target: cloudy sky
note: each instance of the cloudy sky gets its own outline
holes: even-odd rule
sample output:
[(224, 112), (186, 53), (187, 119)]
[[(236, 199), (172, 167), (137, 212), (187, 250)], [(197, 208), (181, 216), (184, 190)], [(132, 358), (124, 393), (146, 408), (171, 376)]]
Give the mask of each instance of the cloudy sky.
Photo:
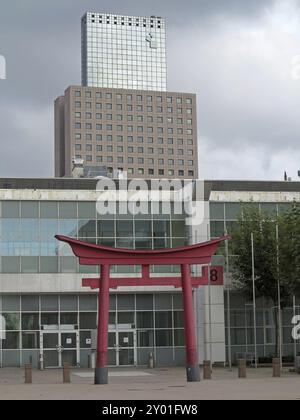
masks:
[(168, 75), (168, 90), (195, 92), (198, 96), (198, 135), (201, 177), (219, 179), (282, 179), (284, 170), (296, 180), (300, 163), (300, 0), (125, 0), (12, 0), (1, 3), (0, 18), (0, 55), (5, 57), (7, 64), (7, 80), (0, 80), (0, 177), (46, 177), (54, 175), (53, 148), (53, 100), (72, 84), (80, 84), (80, 18), (87, 11), (140, 15), (161, 15), (167, 19)]

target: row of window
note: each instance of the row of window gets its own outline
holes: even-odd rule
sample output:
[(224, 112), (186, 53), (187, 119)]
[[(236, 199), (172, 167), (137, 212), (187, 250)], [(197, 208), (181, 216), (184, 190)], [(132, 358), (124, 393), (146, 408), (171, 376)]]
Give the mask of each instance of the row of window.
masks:
[[(137, 95), (129, 94), (126, 95), (118, 93), (114, 94), (113, 93), (109, 93), (95, 92), (95, 99), (100, 99), (104, 98), (107, 99), (111, 99), (116, 98), (116, 100), (121, 100), (132, 101), (134, 99), (139, 102), (145, 100), (148, 102), (153, 102), (154, 100), (159, 103), (163, 102), (164, 98), (161, 96), (157, 96), (149, 95), (145, 96), (138, 94)], [(177, 104), (181, 104), (185, 102), (186, 104), (191, 105), (193, 102), (192, 98), (186, 98), (185, 100), (181, 97), (175, 98), (171, 96), (165, 98), (166, 103), (170, 104), (176, 102)], [(85, 91), (85, 98), (92, 98), (92, 91)], [(81, 91), (75, 91), (75, 97), (81, 97), (82, 95)]]
[[(106, 135), (104, 139), (102, 134), (96, 134), (95, 139), (96, 141), (100, 141), (105, 140), (111, 143), (114, 139), (112, 135)], [(135, 138), (132, 136), (127, 136), (126, 139), (128, 143), (131, 143), (135, 141), (138, 143), (144, 143), (144, 137), (142, 136), (138, 136)], [(152, 144), (155, 142), (158, 144), (164, 144), (165, 140), (163, 137), (158, 137), (156, 140), (152, 137), (147, 137), (147, 143)], [(93, 134), (91, 133), (86, 133), (84, 137), (86, 141), (92, 141), (93, 139)], [(117, 140), (115, 141), (120, 142), (120, 143), (124, 141), (124, 136), (122, 135), (117, 135), (115, 139)], [(75, 133), (75, 140), (82, 140), (83, 137), (81, 133)], [(175, 142), (180, 146), (184, 146), (184, 140), (180, 138)], [(187, 145), (192, 146), (194, 143), (193, 139), (190, 139), (190, 138), (185, 141)], [(167, 143), (170, 144), (174, 144), (174, 138), (169, 137), (168, 139), (167, 137)]]
[[(103, 128), (103, 124), (96, 124), (95, 128), (100, 131), (102, 130), (111, 131), (124, 132), (122, 131), (132, 132), (136, 131), (141, 133), (145, 131), (150, 134), (154, 134), (154, 127), (147, 127), (147, 129), (143, 126), (138, 126), (135, 130), (134, 126), (128, 125), (129, 126), (120, 125), (106, 124)], [(193, 135), (193, 129), (188, 129), (184, 130), (183, 128), (177, 128), (176, 133), (179, 135), (187, 134), (188, 135)], [(77, 122), (73, 125), (76, 130), (80, 130), (84, 128), (82, 123)], [(91, 123), (85, 123), (85, 130), (93, 130), (93, 124)], [(157, 127), (156, 134), (163, 134), (165, 131), (163, 127)], [(174, 134), (175, 130), (172, 128), (168, 128), (167, 131), (168, 134)], [(96, 115), (96, 119), (102, 119), (99, 117), (97, 118), (97, 113)]]
[[(135, 148), (128, 145), (127, 150), (128, 153), (133, 153), (135, 152), (143, 154), (145, 151), (144, 147), (139, 147)], [(174, 154), (174, 149), (170, 149), (158, 148), (157, 151), (158, 154), (163, 154), (167, 152), (170, 156)], [(123, 146), (117, 146), (115, 149), (119, 153), (121, 153), (126, 152), (125, 151)], [(93, 151), (93, 145), (91, 144), (86, 144), (85, 146), (85, 150), (88, 151)], [(102, 145), (96, 145), (95, 149), (98, 153), (104, 150), (104, 146), (103, 148)], [(111, 145), (107, 145), (105, 149), (106, 149), (107, 152), (114, 152), (114, 147)], [(177, 149), (177, 155), (182, 156), (186, 153), (185, 152), (184, 149)], [(75, 144), (75, 151), (80, 151), (83, 149), (81, 144)], [(188, 149), (187, 152), (188, 155), (192, 156), (195, 154), (194, 153), (193, 149)], [(154, 149), (152, 148), (148, 148), (148, 153), (152, 154), (154, 153)], [(164, 164), (164, 160), (160, 160), (162, 161), (158, 163), (160, 164)], [(170, 164), (174, 164), (174, 160), (173, 162)]]
[[(144, 109), (143, 105), (137, 105), (135, 109), (138, 112), (142, 112), (146, 111), (151, 113), (155, 112), (153, 106), (148, 106)], [(113, 106), (110, 102), (105, 104), (105, 109), (109, 110), (113, 110)], [(121, 111), (125, 108), (122, 104), (116, 104), (116, 110)], [(156, 107), (156, 112), (161, 114), (165, 111), (163, 107)], [(75, 101), (75, 108), (81, 108), (82, 106), (81, 101)], [(126, 112), (127, 111), (132, 112), (134, 107), (131, 105), (126, 105)], [(104, 108), (102, 103), (96, 103), (96, 109), (102, 109)], [(175, 108), (171, 107), (167, 107), (166, 110), (169, 113), (173, 113)], [(176, 110), (177, 114), (183, 114), (183, 108), (177, 108)], [(93, 104), (87, 102), (85, 105), (86, 108), (91, 109)], [(102, 114), (96, 114), (96, 119), (102, 119)], [(85, 118), (91, 118), (89, 116), (90, 112), (85, 112)], [(123, 120), (123, 116), (120, 115), (115, 117), (116, 119)], [(192, 109), (186, 109), (187, 114), (192, 114)], [(186, 120), (186, 124), (192, 124), (192, 121)], [(133, 117), (127, 116), (127, 120), (128, 119), (133, 121)], [(106, 119), (109, 119), (111, 117), (106, 115)], [(78, 118), (80, 114), (76, 114), (76, 118)], [(159, 119), (159, 121), (163, 122), (163, 119)], [(177, 123), (179, 123), (180, 120), (177, 120)], [(87, 104), (91, 104), (88, 107)], [(111, 119), (113, 119), (112, 115)]]
[[(153, 116), (147, 116), (147, 118), (142, 115), (137, 115), (135, 119), (133, 115), (127, 115), (126, 118), (127, 121), (132, 121), (136, 120), (138, 122), (154, 122), (154, 120)], [(177, 117), (176, 122), (173, 117), (168, 117), (167, 119), (167, 123), (172, 125), (175, 121), (176, 124), (183, 125), (184, 123), (188, 125), (192, 125), (193, 124), (193, 120), (189, 118), (188, 119), (178, 118)], [(110, 114), (106, 114), (105, 117), (106, 120), (112, 120), (121, 121), (125, 120), (125, 116), (121, 114), (115, 114), (117, 115)], [(156, 117), (156, 122), (159, 123), (163, 124), (164, 122), (164, 118), (160, 116)], [(90, 112), (86, 112), (85, 114), (85, 118), (88, 119), (92, 118), (93, 114)], [(75, 114), (75, 118), (82, 118), (82, 113), (80, 112), (76, 112)], [(102, 113), (98, 114), (97, 119), (104, 119)], [(187, 113), (193, 114), (192, 113), (192, 109), (187, 109)]]
[[(122, 156), (116, 156), (118, 157), (110, 156), (103, 156), (99, 155), (95, 156), (91, 155), (86, 155), (84, 156), (80, 154), (76, 154), (75, 157), (77, 159), (84, 159), (85, 162), (93, 162), (94, 160), (99, 163), (99, 162), (114, 163), (112, 162), (121, 163), (125, 163), (126, 159)], [(137, 163), (140, 164), (144, 164), (145, 162), (144, 158), (137, 158), (128, 156), (127, 161), (128, 164), (133, 164)], [(182, 166), (188, 165), (189, 166), (194, 166), (194, 160), (188, 160), (187, 162), (183, 159), (177, 159), (177, 165)], [(158, 162), (159, 165), (165, 165), (164, 159), (159, 159)], [(144, 174), (145, 172), (143, 169), (139, 170), (138, 174)], [(160, 169), (158, 174), (164, 175), (164, 170)], [(169, 169), (169, 175), (170, 173), (174, 174), (174, 170)], [(169, 164), (175, 164), (175, 161), (173, 159), (173, 163)], [(128, 173), (133, 173), (127, 169)], [(154, 153), (148, 151), (149, 154)], [(123, 167), (118, 169), (123, 170)], [(149, 165), (154, 164), (153, 162)], [(188, 175), (191, 176), (193, 175)]]

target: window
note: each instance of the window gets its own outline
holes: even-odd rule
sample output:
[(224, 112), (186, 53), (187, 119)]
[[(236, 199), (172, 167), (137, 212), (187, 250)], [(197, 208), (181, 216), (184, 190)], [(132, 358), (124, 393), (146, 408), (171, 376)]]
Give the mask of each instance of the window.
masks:
[(106, 105), (106, 109), (109, 110), (113, 109), (112, 108), (112, 104), (111, 103), (107, 103)]
[(189, 108), (186, 110), (187, 114), (192, 114), (192, 109)]
[(187, 104), (192, 104), (192, 99), (191, 98), (187, 98), (186, 101)]
[(174, 149), (168, 149), (168, 153), (169, 155), (173, 155), (174, 153)]
[(128, 95), (127, 96), (127, 101), (132, 101), (132, 95), (130, 94)]
[(187, 119), (187, 123), (188, 125), (192, 125), (192, 119)]
[(148, 102), (152, 102), (153, 101), (153, 97), (151, 95), (147, 95), (147, 100)]
[(75, 114), (75, 118), (81, 118), (81, 112), (76, 112)]
[(98, 152), (102, 151), (102, 145), (96, 145), (96, 151)]
[(179, 176), (184, 176), (184, 170), (179, 170), (178, 173)]
[(174, 160), (172, 159), (168, 159), (168, 165), (174, 165)]
[(123, 142), (123, 136), (119, 135), (117, 137), (117, 142)]
[(113, 138), (112, 135), (107, 135), (106, 138), (107, 141), (112, 141)]
[(81, 102), (77, 101), (75, 103), (75, 107), (77, 108), (81, 108)]
[(87, 144), (85, 149), (87, 150), (85, 151), (92, 151), (92, 145), (88, 144)]
[(123, 163), (123, 157), (117, 157), (117, 163)]
[(178, 149), (178, 155), (183, 155), (184, 151), (183, 149)]
[(147, 132), (149, 133), (153, 133), (153, 127), (147, 127)]
[(132, 105), (127, 105), (127, 111), (132, 111), (133, 109)]
[(144, 158), (138, 158), (138, 164), (144, 164)]
[(134, 163), (134, 161), (133, 157), (128, 157), (128, 161), (127, 159), (128, 163), (130, 163), (130, 164)]
[(178, 165), (183, 166), (184, 166), (184, 160), (178, 160)]
[(145, 174), (144, 173), (144, 169), (143, 168), (139, 168), (138, 170), (138, 174), (141, 175)]
[(183, 145), (183, 139), (178, 139), (177, 142), (178, 145)]
[(133, 153), (134, 152), (134, 148), (130, 146), (129, 148), (128, 146), (128, 153)]
[(142, 112), (143, 110), (143, 106), (141, 105), (137, 105), (136, 109), (138, 112)]
[(190, 170), (188, 172), (188, 176), (194, 176), (194, 171)]
[(117, 110), (122, 110), (123, 108), (122, 104), (117, 104), (116, 106)]
[(112, 114), (106, 114), (106, 119), (108, 120), (112, 120)]
[(164, 165), (164, 159), (158, 159), (158, 164), (160, 165)]
[(150, 175), (154, 175), (154, 169), (148, 169), (148, 174)]
[(172, 97), (167, 97), (167, 103), (172, 103), (173, 101)]
[(144, 148), (142, 147), (138, 147), (138, 153), (144, 153)]
[(106, 125), (106, 130), (108, 131), (112, 131), (112, 125)]
[(183, 111), (182, 108), (177, 108), (177, 112), (178, 114), (182, 114)]
[(173, 128), (168, 128), (168, 134), (173, 134)]
[(188, 135), (192, 135), (193, 134), (193, 130), (191, 129), (187, 129), (187, 133)]
[(173, 112), (173, 108), (172, 107), (168, 107), (167, 110), (168, 113), (172, 113)]
[(111, 145), (107, 145), (106, 149), (108, 152), (112, 152), (113, 150), (113, 146)]
[(112, 99), (112, 94), (110, 93), (106, 93), (105, 97), (107, 98), (105, 99)]
[(162, 148), (158, 148), (158, 154), (163, 154), (164, 153), (164, 149)]
[(81, 123), (75, 123), (75, 129), (81, 129)]
[(96, 124), (96, 130), (99, 130), (97, 131), (102, 130), (102, 124)]
[(87, 109), (91, 109), (92, 107), (92, 103), (91, 102), (87, 102), (86, 101), (85, 106)]
[(164, 175), (164, 170), (163, 169), (159, 169), (158, 172), (159, 175)]
[(133, 137), (132, 136), (128, 136), (127, 139), (128, 142), (133, 142)]
[(178, 128), (177, 130), (177, 134), (183, 134), (183, 129), (182, 128)]
[(149, 158), (148, 160), (148, 164), (154, 164), (154, 159), (153, 158)]
[(97, 120), (101, 120), (102, 118), (102, 114), (100, 113), (96, 113), (96, 118)]
[(85, 135), (86, 140), (92, 140), (92, 134), (88, 133), (86, 133), (86, 137)]
[(156, 100), (157, 98), (157, 102), (162, 102), (162, 96), (157, 96)]
[(127, 121), (133, 121), (133, 115), (127, 115)]
[(107, 158), (107, 162), (111, 163), (112, 161), (113, 163), (113, 157), (112, 156), (108, 156)]
[(87, 130), (92, 130), (92, 124), (90, 123), (86, 123), (85, 126)]
[(173, 169), (169, 169), (168, 171), (168, 175), (171, 176), (175, 175), (174, 174), (174, 170)]
[(143, 143), (144, 142), (144, 138), (141, 136), (137, 137), (138, 144), (139, 143)]
[(86, 162), (91, 162), (92, 160), (92, 156), (91, 155), (87, 155), (86, 158)]
[(91, 92), (90, 91), (86, 91), (85, 96), (87, 98), (91, 98)]
[(137, 116), (137, 121), (139, 122), (143, 122), (143, 116)]
[(158, 113), (162, 113), (163, 112), (163, 108), (161, 107), (157, 107), (157, 111)]
[(153, 143), (153, 137), (149, 137), (148, 136), (147, 141), (149, 144)]
[(188, 145), (193, 145), (193, 140), (192, 139), (188, 139), (187, 142)]
[(182, 104), (182, 98), (177, 98), (176, 100), (177, 104)]
[(80, 133), (76, 133), (75, 135), (75, 139), (80, 140), (81, 138), (81, 134)]
[(188, 166), (193, 166), (194, 165), (194, 161), (192, 160), (188, 160)]
[(181, 118), (177, 118), (177, 124), (181, 124), (182, 126), (183, 122), (183, 119)]
[(137, 129), (138, 132), (143, 132), (143, 126), (138, 126)]
[(133, 132), (133, 126), (127, 126), (127, 131), (129, 132)]
[(142, 101), (143, 99), (142, 95), (137, 95), (137, 101)]
[(153, 107), (151, 106), (147, 106), (147, 112), (153, 112)]
[(96, 103), (96, 109), (102, 109), (102, 103)]
[(81, 149), (81, 145), (79, 144), (75, 144), (75, 149), (76, 151), (80, 151)]
[(81, 92), (79, 91), (75, 91), (75, 96), (77, 97), (81, 97)]
[(153, 117), (151, 116), (147, 116), (147, 122), (148, 122), (152, 123), (153, 121)]
[(127, 172), (129, 173), (127, 174), (133, 174), (134, 173), (134, 169), (132, 168), (128, 168)]
[(116, 96), (117, 100), (122, 100), (122, 94), (117, 94)]
[(123, 119), (123, 118), (122, 114), (117, 114), (117, 119), (118, 121), (122, 121)]
[(96, 137), (96, 141), (102, 141), (102, 135), (101, 134), (97, 134)]
[(163, 127), (157, 127), (157, 132), (160, 134), (162, 134), (164, 130), (163, 131)]
[(154, 150), (153, 148), (148, 148), (148, 152), (149, 154), (153, 154)]
[(102, 163), (103, 159), (102, 160), (102, 156), (96, 156), (96, 162), (101, 163)]

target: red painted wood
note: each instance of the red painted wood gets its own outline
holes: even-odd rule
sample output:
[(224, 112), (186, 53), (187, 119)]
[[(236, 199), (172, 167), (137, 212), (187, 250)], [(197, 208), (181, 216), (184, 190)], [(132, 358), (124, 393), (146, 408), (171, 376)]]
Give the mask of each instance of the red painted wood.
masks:
[[(168, 277), (146, 277), (134, 277), (110, 278), (109, 283), (110, 289), (115, 289), (119, 287), (124, 287), (129, 286), (133, 287), (142, 286), (173, 286), (176, 288), (181, 288), (182, 286), (181, 277), (174, 277), (176, 276)], [(203, 267), (202, 272), (202, 277), (191, 277), (191, 283), (193, 288), (195, 288), (209, 284), (208, 277), (208, 267)], [(211, 273), (217, 274), (217, 280), (211, 280), (211, 285), (223, 285), (223, 266), (213, 266), (209, 269)], [(82, 287), (90, 287), (93, 289), (99, 289), (99, 279), (95, 278), (87, 278), (82, 280)]]
[(198, 354), (197, 350), (196, 329), (195, 317), (193, 303), (193, 298), (191, 280), (190, 271), (190, 267), (187, 263), (181, 266), (182, 280), (183, 303), (184, 315), (184, 327), (185, 333), (186, 353), (186, 357), (187, 367), (192, 366), (198, 366)]
[(102, 280), (98, 279), (98, 288), (100, 285), (100, 290), (98, 296), (98, 320), (97, 343), (97, 353), (96, 368), (102, 368), (107, 366), (108, 352), (108, 335), (109, 313), (109, 281), (110, 269), (109, 265), (103, 265), (101, 268), (101, 279)]
[(83, 242), (64, 236), (56, 235), (57, 239), (67, 243), (71, 246), (74, 253), (79, 259), (80, 264), (85, 265), (100, 265), (104, 264), (119, 265), (168, 265), (175, 264), (179, 265), (184, 264), (205, 264), (210, 263), (212, 255), (216, 252), (217, 247), (219, 243), (230, 237), (224, 237), (214, 240), (194, 245), (183, 247), (169, 249), (149, 250), (135, 250), (107, 247)]

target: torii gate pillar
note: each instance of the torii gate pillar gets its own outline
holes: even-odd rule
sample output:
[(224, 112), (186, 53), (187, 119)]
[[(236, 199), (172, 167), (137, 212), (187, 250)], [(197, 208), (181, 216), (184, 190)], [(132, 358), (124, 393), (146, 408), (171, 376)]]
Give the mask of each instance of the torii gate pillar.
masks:
[(186, 362), (187, 382), (200, 382), (200, 370), (198, 360), (197, 342), (196, 329), (195, 317), (193, 303), (192, 285), (190, 271), (190, 264), (182, 264), (181, 267), (182, 287), (183, 297), (184, 321), (185, 334), (186, 354)]

